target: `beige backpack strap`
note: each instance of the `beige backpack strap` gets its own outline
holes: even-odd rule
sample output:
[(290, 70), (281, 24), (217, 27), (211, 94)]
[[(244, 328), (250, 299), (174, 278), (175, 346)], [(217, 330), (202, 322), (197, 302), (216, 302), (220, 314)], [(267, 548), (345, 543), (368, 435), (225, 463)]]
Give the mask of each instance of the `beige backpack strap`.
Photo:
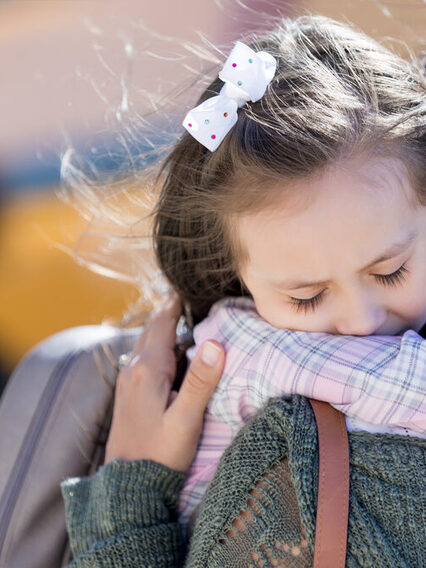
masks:
[(329, 404), (324, 402), (309, 399), (314, 411), (317, 424), (319, 443), (319, 475), (314, 562), (314, 568), (345, 568), (347, 533), (349, 502), (349, 450), (347, 430), (344, 415)]

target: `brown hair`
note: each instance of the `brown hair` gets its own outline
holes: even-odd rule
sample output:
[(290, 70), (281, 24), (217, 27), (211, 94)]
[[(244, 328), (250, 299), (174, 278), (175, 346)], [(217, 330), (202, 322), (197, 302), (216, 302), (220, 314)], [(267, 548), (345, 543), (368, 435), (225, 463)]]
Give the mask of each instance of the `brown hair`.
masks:
[[(296, 19), (283, 18), (271, 32), (250, 35), (244, 42), (256, 51), (267, 51), (278, 59), (277, 72), (266, 93), (258, 102), (245, 104), (238, 112), (238, 121), (215, 152), (211, 152), (185, 132), (162, 164), (157, 178), (161, 191), (154, 213), (154, 245), (158, 263), (171, 284), (189, 305), (196, 322), (205, 317), (211, 305), (223, 296), (248, 294), (240, 277), (238, 267), (241, 260), (231, 229), (231, 216), (268, 207), (284, 191), (288, 191), (289, 181), (315, 175), (327, 166), (361, 154), (394, 156), (402, 160), (409, 174), (418, 206), (426, 205), (426, 176), (425, 99), (426, 83), (420, 63), (406, 61), (372, 39), (350, 26), (322, 16), (302, 16)], [(223, 84), (218, 77), (203, 92), (196, 105), (218, 93)], [(265, 192), (266, 184), (277, 189)]]
[[(401, 160), (414, 190), (411, 204), (426, 206), (425, 96), (426, 80), (424, 76), (426, 57), (416, 59), (406, 46), (410, 56), (406, 60), (351, 26), (319, 15), (305, 15), (294, 19), (277, 17), (269, 31), (249, 34), (239, 39), (253, 48), (271, 53), (278, 61), (277, 71), (264, 96), (257, 103), (247, 103), (238, 110), (238, 120), (215, 152), (210, 152), (186, 132), (182, 135), (182, 93), (191, 108), (218, 93), (224, 83), (219, 79), (211, 80), (223, 64), (212, 51), (200, 50), (200, 60), (208, 59), (212, 65), (198, 76), (199, 83), (210, 83), (196, 103), (187, 101), (193, 79), (174, 86), (173, 91), (145, 114), (129, 113), (120, 117), (117, 140), (122, 140), (123, 149), (111, 156), (118, 165), (111, 173), (100, 171), (92, 152), (103, 159), (103, 148), (89, 142), (90, 155), (82, 158), (71, 145), (61, 156), (61, 185), (56, 191), (58, 197), (74, 207), (88, 223), (73, 249), (62, 243), (51, 243), (91, 270), (133, 284), (139, 295), (119, 320), (107, 317), (102, 321), (121, 327), (132, 327), (144, 322), (149, 312), (166, 290), (163, 284), (171, 284), (185, 301), (186, 313), (195, 323), (204, 318), (213, 302), (227, 295), (250, 295), (239, 273), (248, 252), (242, 249), (231, 224), (236, 216), (266, 209), (285, 195), (300, 198), (294, 180), (320, 175), (324, 169), (355, 157), (380, 155)], [(134, 141), (143, 141), (146, 148), (133, 154), (129, 147)], [(197, 54), (197, 45), (190, 45), (190, 50)]]

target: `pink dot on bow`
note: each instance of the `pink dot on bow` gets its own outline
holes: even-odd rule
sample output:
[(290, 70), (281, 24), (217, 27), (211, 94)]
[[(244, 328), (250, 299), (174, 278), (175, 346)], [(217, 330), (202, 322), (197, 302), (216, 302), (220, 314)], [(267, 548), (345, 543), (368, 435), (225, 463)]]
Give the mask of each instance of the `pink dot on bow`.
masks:
[(231, 65), (235, 68), (237, 65), (238, 64), (234, 63)]
[(192, 123), (188, 123), (188, 127), (192, 127)]
[(212, 139), (215, 139), (216, 137), (215, 133), (214, 135), (213, 133), (211, 136)]

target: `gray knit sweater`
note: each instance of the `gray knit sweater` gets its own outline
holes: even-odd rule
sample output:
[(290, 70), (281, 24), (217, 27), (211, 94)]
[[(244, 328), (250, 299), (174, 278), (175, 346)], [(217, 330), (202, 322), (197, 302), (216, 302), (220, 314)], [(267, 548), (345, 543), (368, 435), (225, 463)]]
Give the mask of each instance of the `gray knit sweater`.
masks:
[[(184, 475), (155, 462), (144, 460), (126, 462), (115, 460), (100, 468), (93, 477), (71, 478), (61, 483), (66, 512), (66, 522), (74, 559), (69, 568), (116, 567), (188, 567), (279, 566), (294, 567), (311, 566), (314, 545), (318, 471), (318, 445), (315, 418), (308, 400), (295, 395), (290, 399), (273, 398), (240, 431), (222, 457), (215, 476), (204, 497), (189, 545), (177, 523), (178, 493), (184, 480)], [(353, 432), (349, 434), (350, 452), (350, 501), (346, 566), (369, 568), (419, 568), (426, 565), (425, 531), (426, 525), (426, 481), (425, 474), (426, 440), (393, 435)]]

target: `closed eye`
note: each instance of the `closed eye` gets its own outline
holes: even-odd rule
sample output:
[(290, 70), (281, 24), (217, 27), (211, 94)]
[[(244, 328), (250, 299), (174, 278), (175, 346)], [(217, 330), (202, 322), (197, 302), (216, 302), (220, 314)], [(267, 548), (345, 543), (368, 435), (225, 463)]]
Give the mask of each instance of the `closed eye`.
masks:
[(386, 286), (395, 286), (399, 284), (405, 280), (405, 275), (409, 272), (404, 263), (401, 267), (394, 272), (388, 275), (373, 275), (378, 281)]
[[(324, 291), (323, 291), (311, 299), (301, 299), (290, 297), (290, 305), (294, 306), (296, 313), (303, 309), (305, 314), (309, 311), (314, 311), (323, 300)], [(402, 283), (405, 279), (405, 277), (409, 272), (404, 263), (402, 266), (392, 273), (387, 275), (373, 275), (375, 279), (385, 286), (396, 286)]]

